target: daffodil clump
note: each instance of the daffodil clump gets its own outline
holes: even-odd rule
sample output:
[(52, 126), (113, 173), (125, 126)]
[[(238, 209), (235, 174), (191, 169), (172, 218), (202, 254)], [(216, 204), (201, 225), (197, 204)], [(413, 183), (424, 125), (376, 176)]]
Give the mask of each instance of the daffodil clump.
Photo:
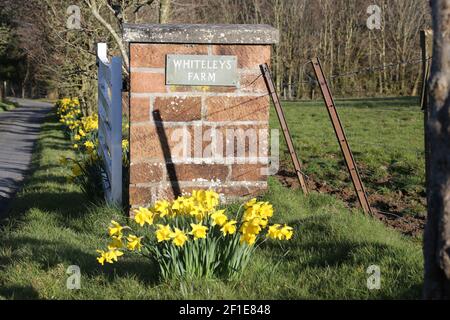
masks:
[(238, 277), (246, 266), (255, 249), (266, 240), (286, 241), (292, 239), (294, 233), (292, 227), (285, 225), (269, 223), (275, 211), (270, 203), (253, 199), (244, 204), (236, 213), (231, 214), (225, 209), (219, 209), (219, 195), (211, 190), (194, 190), (191, 195), (183, 195), (172, 201), (163, 200), (157, 201), (153, 207), (149, 208), (141, 207), (134, 210), (134, 215), (131, 226), (121, 225), (113, 220), (108, 230), (110, 242), (106, 250), (97, 250), (100, 255), (97, 259), (100, 264), (111, 263), (115, 262), (125, 251), (138, 253), (153, 260), (158, 265), (162, 278), (168, 278), (219, 277), (229, 279)]
[[(103, 195), (102, 180), (105, 176), (103, 165), (98, 154), (98, 115), (83, 116), (78, 98), (65, 98), (57, 101), (56, 106), (56, 112), (60, 122), (64, 125), (71, 140), (72, 148), (76, 154), (75, 159), (62, 157), (59, 162), (63, 165), (70, 165), (72, 174), (67, 178), (72, 182), (78, 184), (86, 195), (92, 200), (96, 200), (103, 199)], [(128, 156), (129, 144), (127, 139), (122, 140), (122, 154), (124, 166), (128, 166)]]
[(78, 98), (71, 99), (69, 98), (60, 99), (56, 104), (56, 112), (59, 117), (59, 121), (64, 124), (73, 142), (72, 147), (76, 150), (82, 152), (86, 152), (90, 154), (94, 153), (97, 148), (98, 117), (97, 114), (86, 116), (82, 115), (81, 107)]

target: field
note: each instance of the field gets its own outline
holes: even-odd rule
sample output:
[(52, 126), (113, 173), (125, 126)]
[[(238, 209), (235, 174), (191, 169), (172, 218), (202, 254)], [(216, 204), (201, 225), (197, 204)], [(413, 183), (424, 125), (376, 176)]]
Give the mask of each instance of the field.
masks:
[[(61, 155), (71, 156), (70, 144), (63, 134), (61, 126), (52, 115), (45, 124), (33, 160), (34, 171), (12, 205), (11, 218), (4, 221), (0, 234), (0, 299), (200, 299), (415, 299), (420, 298), (423, 273), (421, 239), (405, 236), (374, 218), (362, 215), (359, 210), (348, 208), (344, 202), (332, 195), (314, 192), (305, 198), (300, 190), (283, 186), (278, 177), (271, 177), (269, 184), (270, 189), (262, 198), (272, 202), (276, 211), (276, 218), (293, 226), (295, 231), (294, 239), (281, 247), (267, 242), (262, 245), (240, 280), (230, 281), (159, 281), (154, 266), (143, 258), (128, 256), (116, 264), (103, 267), (97, 263), (95, 250), (107, 244), (106, 228), (111, 218), (124, 222), (123, 214), (117, 209), (87, 203), (79, 189), (67, 180), (71, 170), (60, 165), (58, 160)], [(373, 169), (380, 178), (373, 178), (374, 183), (384, 176), (395, 177), (395, 184), (386, 186), (383, 190), (387, 194), (394, 194), (400, 184), (405, 191), (420, 185), (420, 178), (400, 174), (404, 168), (420, 168), (421, 162), (417, 158), (411, 163), (406, 161), (413, 155), (414, 151), (405, 154), (393, 148), (408, 147), (420, 149), (420, 138), (405, 141), (394, 131), (404, 123), (409, 125), (399, 130), (405, 138), (412, 139), (414, 134), (420, 135), (420, 113), (412, 107), (395, 105), (400, 111), (389, 111), (391, 117), (382, 117), (387, 124), (379, 129), (393, 134), (381, 141), (375, 138), (376, 129), (366, 132), (368, 125), (378, 123), (373, 117), (380, 119), (381, 102), (375, 101), (368, 107), (349, 106), (341, 109), (344, 123), (354, 136), (350, 142), (357, 148), (357, 138), (369, 137), (371, 142), (389, 144), (392, 148), (388, 153), (381, 148), (355, 149), (356, 158), (365, 164), (363, 172), (365, 178)], [(313, 178), (332, 187), (348, 186), (332, 131), (327, 124), (325, 110), (318, 104), (285, 104), (290, 125), (308, 174)], [(66, 290), (67, 269), (69, 265), (81, 266), (81, 290)], [(381, 289), (369, 290), (366, 285), (368, 275), (365, 270), (373, 263), (381, 267)], [(351, 129), (347, 124), (349, 120), (355, 120)]]
[[(406, 97), (402, 98), (389, 98), (337, 100), (336, 103), (339, 114), (372, 205), (382, 215), (392, 218), (402, 217), (399, 222), (391, 221), (390, 224), (398, 224), (404, 233), (416, 235), (420, 233), (423, 226), (425, 211), (425, 187), (423, 115), (420, 109), (418, 98)], [(304, 164), (303, 170), (308, 177), (309, 188), (321, 192), (335, 194), (350, 205), (356, 204), (357, 200), (326, 109), (322, 101), (306, 102), (282, 102), (291, 134), (299, 157)], [(283, 139), (281, 148), (281, 171), (278, 177), (285, 185), (298, 187), (298, 183), (293, 174), (293, 167)], [(275, 113), (272, 107), (271, 125), (274, 129), (279, 127)]]

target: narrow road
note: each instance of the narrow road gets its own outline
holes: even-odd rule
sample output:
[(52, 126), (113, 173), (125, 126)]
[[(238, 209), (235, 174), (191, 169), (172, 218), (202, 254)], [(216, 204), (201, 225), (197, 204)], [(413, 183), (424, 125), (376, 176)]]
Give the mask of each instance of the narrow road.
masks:
[(51, 104), (31, 100), (21, 99), (9, 99), (20, 104), (20, 106), (13, 110), (0, 113), (0, 217), (6, 213), (8, 204), (10, 200), (19, 189), (30, 167), (33, 150), (39, 135), (41, 125), (47, 115), (51, 109)]

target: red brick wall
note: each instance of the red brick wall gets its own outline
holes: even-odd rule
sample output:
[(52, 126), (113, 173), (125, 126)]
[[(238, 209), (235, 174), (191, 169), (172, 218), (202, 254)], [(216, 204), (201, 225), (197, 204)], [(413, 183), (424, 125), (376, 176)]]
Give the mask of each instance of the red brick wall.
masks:
[[(207, 140), (212, 136), (207, 130), (216, 130), (221, 133), (223, 150), (227, 143), (227, 128), (240, 129), (257, 129), (267, 133), (269, 116), (269, 98), (259, 68), (260, 63), (270, 63), (271, 45), (229, 45), (147, 44), (130, 43), (130, 50), (130, 190), (130, 206), (147, 205), (161, 198), (172, 198), (180, 192), (189, 192), (193, 189), (201, 189), (213, 188), (227, 198), (250, 195), (263, 191), (267, 188), (266, 177), (261, 174), (261, 168), (267, 165), (260, 163), (222, 163), (212, 160), (210, 156), (202, 154), (211, 142)], [(237, 55), (240, 87), (200, 86), (177, 86), (165, 85), (165, 54)], [(192, 148), (191, 158), (177, 156), (175, 150), (179, 141), (173, 141), (172, 135), (180, 132), (191, 133), (191, 141), (186, 141)], [(264, 139), (258, 138), (258, 147), (265, 151), (258, 155), (267, 156), (267, 134)], [(206, 142), (194, 138), (200, 134), (206, 136)], [(252, 147), (247, 143), (246, 156)], [(198, 157), (195, 150), (202, 152)]]

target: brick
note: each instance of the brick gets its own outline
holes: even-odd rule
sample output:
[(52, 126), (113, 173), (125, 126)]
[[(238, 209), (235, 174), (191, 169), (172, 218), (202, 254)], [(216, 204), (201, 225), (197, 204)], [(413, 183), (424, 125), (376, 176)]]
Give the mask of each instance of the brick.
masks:
[(267, 176), (262, 174), (262, 170), (260, 169), (267, 167), (267, 165), (257, 164), (233, 164), (231, 171), (231, 176), (230, 181), (266, 181)]
[[(182, 193), (178, 194), (178, 187), (174, 185), (164, 185), (149, 187), (139, 187), (131, 185), (129, 189), (130, 197), (130, 206), (133, 207), (143, 206), (148, 207), (153, 205), (156, 201), (164, 199), (169, 201), (175, 199), (175, 197)], [(130, 211), (130, 216), (134, 216), (132, 208)]]
[[(267, 157), (268, 151), (268, 125), (248, 126), (218, 126), (215, 131), (207, 131), (212, 128), (206, 125), (202, 126), (195, 126), (159, 127), (148, 125), (141, 125), (137, 126), (132, 124), (130, 128), (130, 159), (132, 163), (144, 160), (160, 160), (163, 162), (178, 162), (193, 158), (202, 158), (209, 162), (214, 156), (219, 161), (223, 156), (252, 158), (251, 161), (256, 161), (254, 157)], [(182, 139), (187, 135), (191, 135), (186, 140), (186, 154), (184, 152)], [(212, 146), (211, 136), (216, 135), (217, 144)], [(210, 152), (211, 147), (215, 148), (214, 152)], [(234, 162), (238, 160), (235, 159), (228, 159)], [(245, 159), (245, 161), (250, 161), (250, 159)], [(210, 164), (203, 164), (207, 166)]]
[(262, 96), (260, 97), (211, 97), (206, 100), (207, 110), (206, 118), (210, 121), (242, 121), (246, 120), (263, 121), (268, 121), (269, 117), (269, 101), (268, 96)]
[(260, 74), (242, 74), (240, 78), (240, 90), (243, 92), (264, 93), (268, 93), (268, 92), (263, 76)]
[(174, 169), (168, 173), (168, 179), (172, 177), (176, 177), (176, 181), (195, 181), (198, 179), (211, 181), (212, 180), (224, 181), (227, 179), (228, 171), (228, 166), (224, 165), (216, 164), (210, 164), (206, 165), (200, 164), (177, 164), (172, 167)]
[(131, 72), (130, 80), (131, 92), (136, 93), (166, 93), (165, 79), (165, 75), (163, 73), (137, 72)]
[(192, 121), (201, 119), (201, 97), (156, 97), (154, 103), (154, 115), (157, 116), (154, 120), (167, 121)]
[[(177, 183), (171, 183), (167, 184), (166, 184), (156, 187), (153, 188), (153, 192), (150, 199), (151, 203), (153, 203), (159, 200), (163, 199), (168, 200), (170, 201), (183, 194), (187, 193), (191, 193), (194, 188), (183, 188)], [(201, 188), (196, 188), (199, 189)]]
[(208, 45), (179, 44), (178, 44), (131, 44), (130, 49), (130, 61), (131, 67), (164, 68), (166, 63), (166, 54), (202, 54), (206, 55), (208, 50)]
[[(189, 156), (193, 151), (193, 138), (192, 128), (188, 126), (170, 127), (158, 126), (150, 125), (130, 125), (130, 161), (134, 162), (146, 159), (159, 159), (170, 162), (173, 159), (183, 159), (183, 144), (182, 139), (186, 133), (191, 135), (191, 141), (187, 140), (187, 144), (186, 148)], [(178, 148), (179, 154), (178, 153), (176, 147)]]
[(147, 204), (151, 202), (152, 194), (154, 194), (154, 192), (153, 188), (149, 187), (139, 187), (130, 185), (129, 190), (129, 204), (132, 206), (146, 206)]
[(130, 166), (130, 183), (133, 184), (139, 183), (156, 182), (163, 180), (164, 178), (165, 165), (162, 163), (139, 163), (133, 164), (133, 162)]
[[(249, 126), (251, 125), (234, 126), (228, 125), (230, 126), (223, 126), (217, 127), (217, 139), (222, 141), (222, 149), (217, 152), (227, 158), (232, 157), (238, 157), (240, 158), (245, 157), (245, 161), (247, 162), (257, 157), (267, 157), (268, 139), (267, 135), (268, 131), (268, 125), (259, 125)], [(237, 159), (227, 159), (230, 160), (237, 161)]]
[(268, 64), (270, 63), (271, 49), (271, 45), (214, 45), (212, 51), (214, 55), (233, 55), (237, 56), (238, 64), (238, 68), (245, 68), (258, 69), (260, 64), (266, 63)]
[(255, 186), (251, 185), (245, 186), (220, 186), (214, 190), (219, 193), (224, 195), (229, 200), (226, 202), (236, 201), (243, 202), (242, 199), (235, 199), (238, 197), (252, 197), (261, 194), (267, 190), (267, 184), (263, 184), (262, 186)]
[(148, 97), (142, 97), (144, 98), (138, 97), (132, 97), (130, 101), (130, 121), (134, 122), (145, 121), (149, 121), (150, 119), (150, 98)]

